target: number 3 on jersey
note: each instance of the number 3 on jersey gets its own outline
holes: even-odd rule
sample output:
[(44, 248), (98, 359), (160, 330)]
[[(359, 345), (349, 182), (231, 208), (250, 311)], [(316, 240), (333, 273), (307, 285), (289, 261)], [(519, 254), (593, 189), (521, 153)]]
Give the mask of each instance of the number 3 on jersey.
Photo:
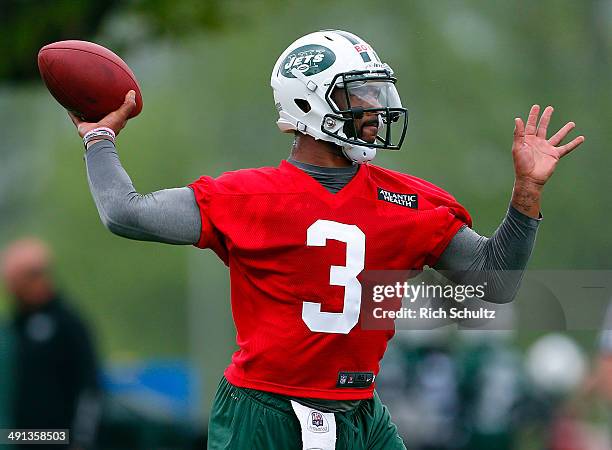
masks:
[(307, 246), (325, 246), (328, 239), (331, 239), (346, 243), (346, 266), (330, 266), (330, 285), (344, 286), (344, 303), (342, 313), (322, 312), (320, 303), (303, 301), (302, 318), (310, 330), (316, 332), (348, 334), (353, 327), (358, 323), (360, 312), (362, 287), (357, 277), (364, 268), (365, 256), (365, 234), (355, 225), (349, 225), (337, 222), (325, 220), (318, 220), (307, 229)]

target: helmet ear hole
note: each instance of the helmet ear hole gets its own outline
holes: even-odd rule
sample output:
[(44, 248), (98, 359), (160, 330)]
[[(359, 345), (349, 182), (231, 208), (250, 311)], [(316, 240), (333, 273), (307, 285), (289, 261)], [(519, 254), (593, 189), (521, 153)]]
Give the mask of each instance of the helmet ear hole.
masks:
[(294, 99), (295, 104), (303, 111), (301, 112), (307, 113), (311, 110), (311, 106), (309, 102), (307, 100), (303, 99)]

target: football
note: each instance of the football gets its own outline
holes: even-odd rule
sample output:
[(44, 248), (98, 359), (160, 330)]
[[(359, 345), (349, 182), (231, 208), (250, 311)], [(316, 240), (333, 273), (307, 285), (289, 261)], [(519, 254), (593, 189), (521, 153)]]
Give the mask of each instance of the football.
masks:
[(38, 65), (41, 76), (51, 94), (61, 105), (87, 122), (97, 122), (109, 113), (119, 108), (123, 102), (127, 92), (133, 89), (136, 93), (136, 107), (130, 117), (138, 115), (142, 109), (142, 94), (134, 73), (119, 56), (102, 46), (86, 41), (68, 40), (47, 44), (38, 52)]

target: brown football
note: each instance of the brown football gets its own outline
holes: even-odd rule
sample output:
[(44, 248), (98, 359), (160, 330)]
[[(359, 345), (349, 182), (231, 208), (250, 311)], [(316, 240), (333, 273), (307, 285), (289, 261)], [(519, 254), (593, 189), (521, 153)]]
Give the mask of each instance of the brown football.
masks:
[(141, 90), (134, 74), (124, 61), (113, 52), (97, 44), (85, 41), (68, 40), (56, 42), (45, 46), (38, 52), (38, 66), (42, 78), (50, 92), (60, 104), (81, 118), (89, 122), (97, 122), (109, 113), (119, 108), (123, 102), (127, 92), (133, 89), (136, 93), (136, 107), (130, 117), (134, 117), (140, 113), (143, 107)]

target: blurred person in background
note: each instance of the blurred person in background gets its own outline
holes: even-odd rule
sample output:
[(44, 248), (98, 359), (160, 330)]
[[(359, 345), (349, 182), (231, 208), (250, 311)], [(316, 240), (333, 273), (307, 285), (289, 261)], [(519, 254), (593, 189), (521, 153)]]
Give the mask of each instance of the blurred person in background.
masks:
[(411, 450), (447, 450), (459, 448), (462, 437), (459, 420), (460, 407), (459, 388), (459, 371), (453, 356), (452, 342), (453, 338), (448, 326), (440, 329), (424, 330), (400, 330), (390, 343), (381, 365), (381, 374), (377, 381), (377, 390), (388, 408), (403, 437), (406, 447)]
[(454, 360), (459, 371), (460, 413), (460, 424), (463, 440), (459, 448), (473, 450), (486, 449), (507, 450), (519, 448), (518, 441), (522, 430), (537, 423), (538, 418), (529, 413), (538, 407), (526, 377), (522, 358), (513, 341), (514, 333), (509, 329), (463, 329), (458, 332)]
[[(13, 387), (11, 399), (12, 417), (12, 427), (19, 429), (70, 429), (70, 445), (64, 448), (77, 449), (89, 449), (93, 446), (100, 410), (100, 392), (97, 374), (98, 364), (92, 339), (87, 326), (75, 311), (68, 306), (56, 288), (52, 276), (52, 255), (48, 246), (37, 238), (24, 238), (11, 243), (2, 253), (0, 261), (0, 272), (5, 286), (13, 301), (13, 322), (15, 346), (13, 353)], [(22, 448), (42, 448), (38, 444)]]
[(594, 377), (588, 375), (588, 362), (586, 354), (570, 332), (552, 332), (539, 337), (529, 348), (526, 353), (526, 365), (530, 380), (538, 394), (542, 404), (541, 415), (546, 428), (546, 448), (550, 450), (610, 450), (610, 442), (606, 435), (605, 428), (594, 422), (592, 414), (594, 411), (589, 401), (589, 393), (594, 393)]
[(566, 417), (563, 423), (566, 427), (562, 430), (568, 429), (576, 431), (576, 424), (583, 420), (593, 419), (589, 412), (593, 400), (601, 400), (604, 407), (602, 411), (606, 423), (605, 438), (607, 442), (607, 450), (612, 448), (612, 336), (612, 302), (610, 302), (605, 313), (597, 347), (592, 370), (585, 379), (573, 398), (571, 398), (565, 408)]
[(512, 332), (495, 330), (461, 330), (455, 333), (447, 326), (443, 329), (399, 331), (391, 343), (383, 361), (377, 389), (403, 434), (406, 446), (411, 450), (472, 450), (485, 449), (508, 450), (516, 448), (521, 430), (538, 419), (527, 412), (537, 407), (529, 392), (520, 355), (513, 345)]
[(589, 387), (598, 392), (605, 400), (608, 404), (612, 404), (612, 303), (610, 303), (607, 310), (601, 332), (599, 342), (599, 352), (596, 362), (595, 370), (593, 376), (589, 379), (590, 383)]

